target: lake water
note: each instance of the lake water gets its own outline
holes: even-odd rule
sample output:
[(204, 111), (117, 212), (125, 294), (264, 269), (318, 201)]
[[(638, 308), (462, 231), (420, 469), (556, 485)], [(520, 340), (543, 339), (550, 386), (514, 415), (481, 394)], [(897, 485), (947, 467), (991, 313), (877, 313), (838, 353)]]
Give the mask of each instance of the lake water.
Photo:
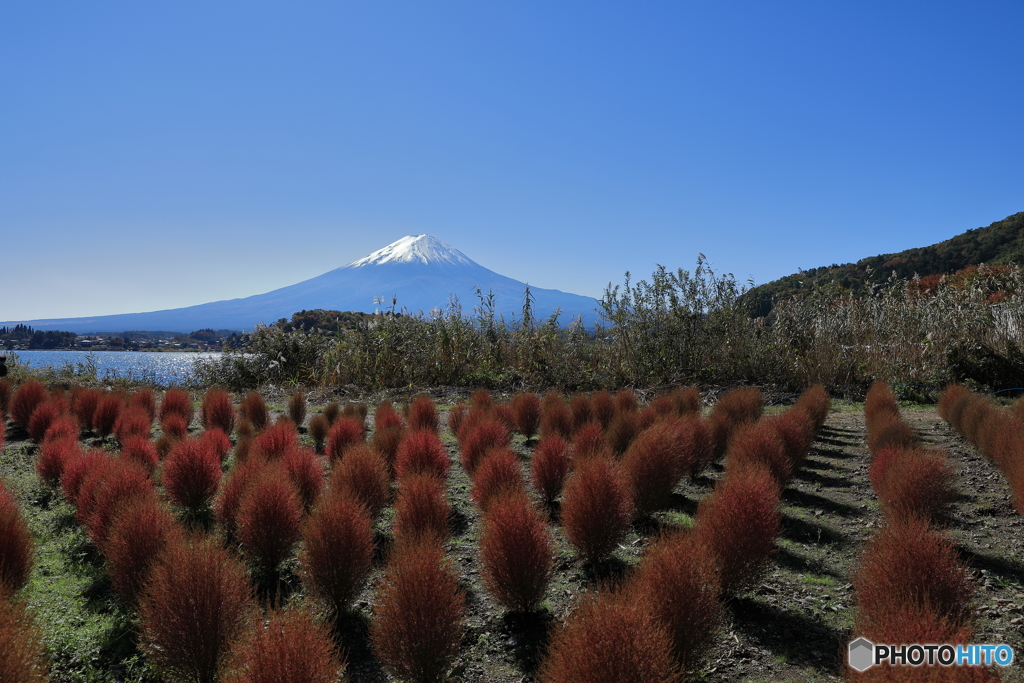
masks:
[(18, 362), (34, 369), (49, 367), (56, 369), (67, 368), (82, 370), (95, 366), (97, 377), (101, 379), (113, 379), (118, 378), (148, 382), (163, 386), (187, 384), (192, 378), (192, 368), (196, 360), (220, 357), (220, 352), (189, 353), (181, 352), (76, 351), (72, 350), (32, 350), (28, 351), (0, 351), (0, 355), (6, 355), (9, 359), (16, 358)]

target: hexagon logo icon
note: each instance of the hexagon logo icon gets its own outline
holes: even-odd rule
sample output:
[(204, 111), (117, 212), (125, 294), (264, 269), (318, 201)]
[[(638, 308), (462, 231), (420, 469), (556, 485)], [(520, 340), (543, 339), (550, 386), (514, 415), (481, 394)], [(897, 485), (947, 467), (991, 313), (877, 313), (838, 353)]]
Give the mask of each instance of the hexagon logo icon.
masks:
[(848, 652), (848, 660), (851, 667), (859, 672), (863, 672), (873, 665), (874, 653), (874, 644), (862, 637), (861, 637), (849, 643)]

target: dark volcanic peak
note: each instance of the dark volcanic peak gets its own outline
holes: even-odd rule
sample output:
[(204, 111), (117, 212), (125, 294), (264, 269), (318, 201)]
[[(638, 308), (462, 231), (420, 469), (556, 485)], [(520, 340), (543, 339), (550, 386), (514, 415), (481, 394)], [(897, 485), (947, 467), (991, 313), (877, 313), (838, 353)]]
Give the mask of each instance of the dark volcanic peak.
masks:
[[(298, 311), (320, 309), (371, 313), (380, 309), (390, 309), (394, 300), (396, 310), (429, 315), (457, 303), (467, 313), (481, 305), (481, 298), (493, 303), (493, 313), (510, 320), (522, 313), (526, 284), (486, 269), (446, 243), (429, 234), (405, 237), (356, 261), (305, 281), (254, 296), (162, 311), (79, 318), (0, 322), (0, 325), (28, 324), (38, 330), (62, 330), (84, 333), (107, 329), (170, 330), (185, 332), (205, 328), (251, 330), (259, 323), (271, 324)], [(579, 317), (590, 326), (597, 320), (597, 301), (593, 298), (531, 286), (533, 317), (544, 320), (558, 311), (563, 325)]]

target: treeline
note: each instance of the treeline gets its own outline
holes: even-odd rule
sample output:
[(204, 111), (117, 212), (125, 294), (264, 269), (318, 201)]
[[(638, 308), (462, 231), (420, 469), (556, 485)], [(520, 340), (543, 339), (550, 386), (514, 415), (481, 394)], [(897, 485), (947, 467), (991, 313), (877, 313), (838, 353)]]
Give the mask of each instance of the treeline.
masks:
[(1024, 212), (1020, 212), (988, 226), (969, 230), (948, 240), (929, 246), (909, 249), (899, 253), (879, 255), (862, 259), (855, 263), (814, 268), (784, 277), (751, 290), (747, 296), (757, 316), (767, 315), (777, 300), (821, 292), (834, 296), (850, 292), (862, 294), (873, 286), (883, 285), (895, 272), (896, 277), (909, 280), (917, 275), (936, 278), (984, 263), (990, 266), (1024, 262)]
[(858, 294), (833, 295), (823, 292), (777, 302), (769, 317), (753, 317), (747, 291), (729, 274), (716, 274), (701, 260), (694, 271), (658, 269), (649, 279), (608, 288), (600, 302), (601, 321), (590, 329), (576, 321), (566, 326), (556, 319), (538, 323), (525, 315), (508, 322), (483, 303), (470, 314), (455, 308), (429, 316), (367, 315), (355, 325), (336, 334), (279, 325), (259, 328), (248, 336), (244, 353), (231, 353), (196, 367), (202, 382), (243, 389), (276, 382), (369, 388), (421, 386), (474, 386), (505, 390), (555, 388), (568, 391), (695, 384), (705, 386), (747, 383), (795, 391), (820, 382), (833, 393), (862, 397), (873, 380), (941, 386), (954, 380), (993, 390), (1024, 385), (1024, 355), (1018, 345), (1024, 326), (1024, 308), (1017, 293), (1024, 291), (1024, 274), (1015, 266), (998, 269), (979, 267), (969, 277), (944, 279), (925, 289), (919, 279), (891, 278)]
[(68, 348), (74, 347), (77, 335), (72, 332), (49, 330), (35, 330), (30, 326), (19, 324), (12, 327), (0, 327), (0, 338), (7, 347), (15, 343), (26, 344), (29, 349), (45, 349)]

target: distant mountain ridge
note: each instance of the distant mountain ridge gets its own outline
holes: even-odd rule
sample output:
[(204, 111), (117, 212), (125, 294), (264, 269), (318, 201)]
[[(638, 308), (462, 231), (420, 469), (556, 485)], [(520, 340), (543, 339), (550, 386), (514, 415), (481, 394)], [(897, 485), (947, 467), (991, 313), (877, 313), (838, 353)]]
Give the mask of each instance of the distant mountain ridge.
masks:
[(818, 290), (849, 291), (859, 292), (869, 285), (885, 282), (894, 272), (901, 278), (911, 278), (916, 274), (923, 277), (935, 274), (950, 274), (967, 267), (984, 263), (989, 265), (1024, 264), (1024, 212), (1020, 212), (986, 226), (970, 230), (933, 245), (865, 258), (855, 263), (815, 268), (781, 278), (754, 288), (747, 295), (757, 315), (767, 315), (777, 298), (795, 296)]
[[(58, 329), (82, 333), (160, 329), (187, 332), (204, 328), (250, 330), (258, 323), (271, 324), (298, 311), (317, 309), (368, 312), (390, 309), (395, 299), (397, 310), (428, 314), (434, 309), (443, 310), (456, 299), (468, 313), (478, 306), (477, 291), (485, 295), (493, 294), (494, 313), (510, 319), (521, 314), (527, 284), (482, 267), (461, 252), (435, 237), (426, 234), (405, 237), (360, 259), (311, 279), (258, 295), (169, 310), (90, 317), (1, 322), (0, 325), (28, 324), (38, 330)], [(560, 310), (563, 325), (580, 316), (588, 326), (596, 322), (598, 301), (590, 297), (530, 286), (534, 318), (545, 319)]]

